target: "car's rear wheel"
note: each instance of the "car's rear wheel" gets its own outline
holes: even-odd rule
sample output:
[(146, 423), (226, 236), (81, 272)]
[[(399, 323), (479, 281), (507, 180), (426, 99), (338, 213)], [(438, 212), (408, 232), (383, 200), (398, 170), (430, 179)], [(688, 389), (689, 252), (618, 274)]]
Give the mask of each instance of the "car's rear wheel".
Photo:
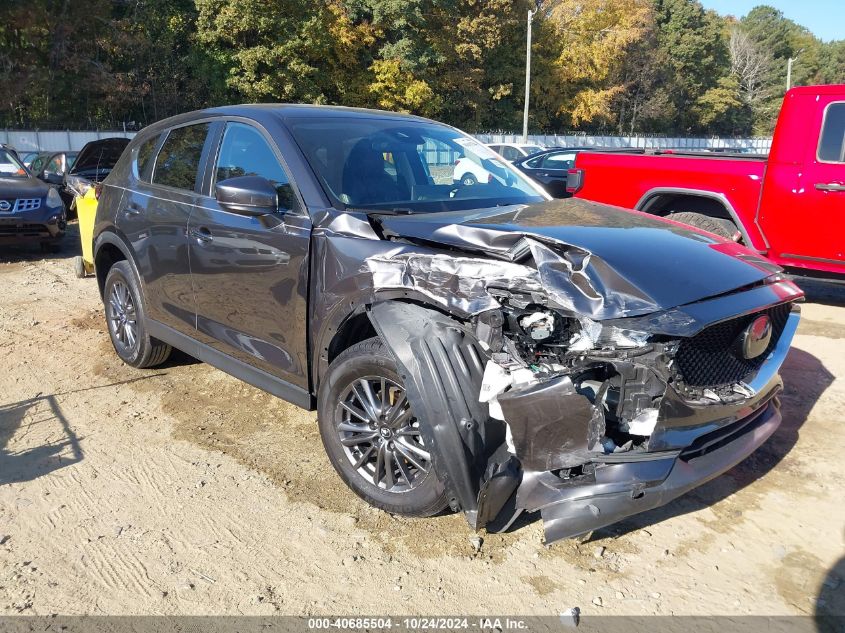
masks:
[(735, 224), (731, 221), (726, 219), (707, 216), (703, 214), (691, 212), (676, 212), (666, 216), (671, 220), (692, 226), (699, 229), (704, 230), (734, 241), (739, 241), (738, 237), (739, 233)]
[(171, 350), (170, 346), (150, 336), (146, 329), (144, 308), (138, 282), (128, 261), (121, 261), (114, 264), (107, 274), (104, 286), (104, 298), (106, 318), (111, 341), (117, 354), (126, 364), (138, 368), (152, 367), (161, 364), (169, 357)]
[(424, 443), (420, 433), (419, 422), (412, 411), (394, 361), (377, 337), (357, 344), (344, 351), (331, 363), (319, 393), (318, 406), (319, 427), (324, 446), (333, 466), (345, 483), (358, 495), (372, 505), (395, 514), (423, 517), (438, 513), (448, 505), (445, 489), (435, 473), (429, 448)]

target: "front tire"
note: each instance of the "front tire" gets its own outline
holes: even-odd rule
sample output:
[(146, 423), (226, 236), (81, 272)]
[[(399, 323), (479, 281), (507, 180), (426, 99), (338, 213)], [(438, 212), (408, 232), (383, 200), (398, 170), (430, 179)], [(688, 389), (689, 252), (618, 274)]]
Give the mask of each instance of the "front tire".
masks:
[(331, 463), (344, 482), (359, 496), (373, 506), (395, 514), (424, 518), (439, 513), (448, 506), (445, 489), (434, 471), (429, 448), (425, 446), (419, 432), (419, 424), (405, 396), (403, 383), (392, 357), (378, 338), (371, 338), (346, 349), (330, 365), (318, 395), (318, 420), (321, 437)]
[(113, 346), (118, 356), (127, 364), (136, 368), (144, 368), (153, 367), (162, 363), (169, 357), (172, 349), (169, 345), (149, 336), (146, 328), (144, 307), (138, 281), (128, 261), (119, 261), (113, 265), (106, 276), (103, 293), (108, 330)]
[(479, 182), (474, 175), (470, 173), (467, 173), (462, 176), (461, 180), (461, 184), (465, 186), (471, 186), (475, 185)]

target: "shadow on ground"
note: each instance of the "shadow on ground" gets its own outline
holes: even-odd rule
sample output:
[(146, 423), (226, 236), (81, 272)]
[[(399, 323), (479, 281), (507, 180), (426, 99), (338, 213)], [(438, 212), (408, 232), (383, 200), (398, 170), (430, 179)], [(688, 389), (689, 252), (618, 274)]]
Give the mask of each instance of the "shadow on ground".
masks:
[[(83, 457), (78, 438), (70, 426), (55, 396), (40, 396), (6, 405), (0, 405), (0, 485), (28, 481), (58, 469), (81, 461)], [(15, 439), (24, 446), (15, 449)]]
[(78, 222), (74, 221), (68, 224), (65, 236), (61, 243), (61, 250), (57, 253), (46, 253), (40, 250), (39, 241), (26, 241), (22, 240), (18, 243), (4, 245), (0, 254), (0, 263), (13, 263), (51, 259), (68, 259), (81, 254), (81, 243)]
[(845, 306), (845, 282), (840, 283), (824, 281), (810, 278), (794, 277), (793, 280), (806, 294), (806, 300), (811, 303), (816, 303), (834, 306)]
[(84, 456), (78, 436), (72, 428), (59, 403), (59, 399), (63, 396), (81, 392), (118, 386), (166, 375), (166, 372), (156, 372), (128, 380), (119, 381), (104, 385), (97, 385), (49, 395), (38, 395), (32, 398), (8, 404), (0, 404), (0, 485), (30, 481), (59, 469), (80, 462)]
[(822, 633), (845, 633), (845, 557), (841, 557), (837, 562), (828, 572), (822, 583), (819, 594), (816, 600), (814, 614), (818, 630)]

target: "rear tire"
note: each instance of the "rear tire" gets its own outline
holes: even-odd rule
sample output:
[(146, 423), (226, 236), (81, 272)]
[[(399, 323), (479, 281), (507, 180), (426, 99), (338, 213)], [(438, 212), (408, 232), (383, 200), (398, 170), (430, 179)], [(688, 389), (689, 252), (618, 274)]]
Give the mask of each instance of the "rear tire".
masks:
[[(418, 423), (404, 397), (404, 386), (393, 359), (379, 338), (371, 338), (352, 346), (340, 354), (330, 365), (318, 394), (318, 420), (321, 437), (328, 457), (340, 477), (356, 494), (371, 505), (394, 514), (416, 517), (432, 516), (444, 510), (448, 504), (445, 488), (436, 475), (429, 453), (431, 447), (424, 447), (417, 431)], [(373, 405), (364, 404), (365, 399)]]
[(694, 227), (717, 235), (732, 241), (738, 230), (736, 226), (732, 221), (721, 218), (716, 218), (693, 212), (674, 212), (667, 216), (668, 219)]
[(144, 368), (153, 367), (162, 363), (170, 356), (171, 349), (169, 345), (149, 336), (146, 326), (144, 305), (138, 282), (130, 263), (124, 260), (115, 263), (106, 275), (103, 293), (108, 331), (117, 355), (127, 364), (136, 368)]

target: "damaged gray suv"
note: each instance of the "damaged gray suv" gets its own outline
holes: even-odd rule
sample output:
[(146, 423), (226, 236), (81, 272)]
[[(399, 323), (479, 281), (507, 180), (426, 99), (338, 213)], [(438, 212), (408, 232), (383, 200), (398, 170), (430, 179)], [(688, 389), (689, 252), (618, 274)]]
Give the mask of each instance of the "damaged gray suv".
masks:
[[(765, 259), (735, 243), (660, 218), (576, 199), (554, 201), (494, 152), (454, 128), (420, 118), (377, 111), (294, 105), (259, 105), (210, 109), (165, 120), (139, 132), (101, 188), (94, 241), (96, 270), (114, 349), (127, 364), (143, 369), (165, 362), (172, 346), (301, 407), (318, 410), (319, 429), (330, 461), (349, 488), (373, 505), (398, 515), (429, 516), (450, 508), (464, 513), (471, 527), (505, 531), (522, 511), (542, 513), (548, 542), (586, 532), (665, 503), (734, 466), (764, 442), (779, 425), (780, 366), (796, 329), (802, 292)], [(463, 184), (451, 178), (456, 160), (472, 160), (491, 175), (487, 182)]]

